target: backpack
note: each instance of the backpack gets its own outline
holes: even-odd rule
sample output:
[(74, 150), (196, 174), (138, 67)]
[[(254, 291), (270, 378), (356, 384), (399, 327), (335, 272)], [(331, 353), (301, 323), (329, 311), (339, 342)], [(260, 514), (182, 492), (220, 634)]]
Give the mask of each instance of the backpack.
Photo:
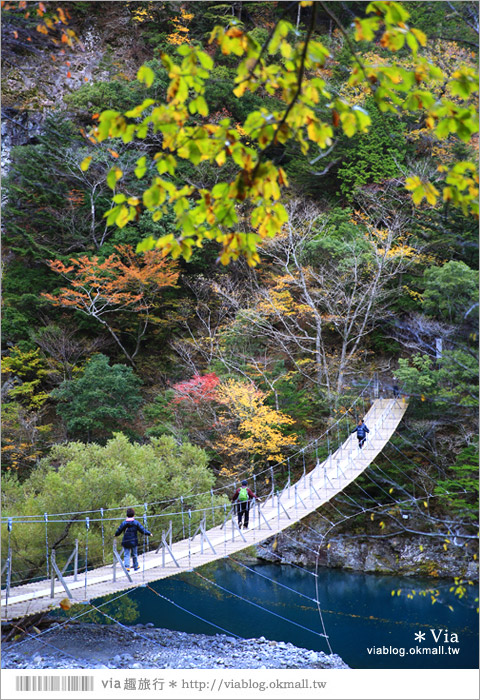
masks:
[(249, 500), (249, 498), (248, 491), (246, 487), (242, 487), (239, 492), (238, 496), (238, 500), (241, 502), (244, 502)]

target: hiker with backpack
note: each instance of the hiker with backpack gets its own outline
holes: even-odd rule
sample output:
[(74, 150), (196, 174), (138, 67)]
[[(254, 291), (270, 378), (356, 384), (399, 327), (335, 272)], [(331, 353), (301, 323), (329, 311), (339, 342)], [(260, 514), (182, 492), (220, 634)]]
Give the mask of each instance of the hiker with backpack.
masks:
[(360, 450), (366, 442), (366, 434), (370, 432), (362, 418), (360, 418), (356, 427), (351, 433), (357, 432), (358, 443)]
[(399, 387), (398, 385), (398, 381), (396, 377), (393, 377), (393, 394), (394, 398), (398, 398), (400, 395)]
[(243, 525), (244, 529), (248, 529), (249, 519), (249, 512), (252, 501), (258, 498), (247, 485), (247, 480), (243, 480), (240, 487), (236, 490), (231, 500), (234, 504), (236, 501), (238, 525), (241, 530), (243, 520)]
[(137, 533), (138, 531), (150, 537), (152, 533), (146, 530), (139, 522), (134, 519), (135, 512), (133, 508), (128, 508), (126, 512), (126, 518), (118, 528), (115, 533), (115, 537), (119, 536), (123, 531), (122, 545), (124, 550), (124, 564), (128, 573), (130, 570), (130, 554), (132, 555), (134, 571), (138, 571), (140, 568), (138, 564), (137, 554), (138, 550), (138, 540)]

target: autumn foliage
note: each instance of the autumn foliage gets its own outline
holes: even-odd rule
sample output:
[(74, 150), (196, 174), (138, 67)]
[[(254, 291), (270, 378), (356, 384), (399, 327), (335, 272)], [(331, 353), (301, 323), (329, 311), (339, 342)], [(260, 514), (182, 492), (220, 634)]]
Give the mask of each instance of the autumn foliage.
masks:
[(199, 404), (203, 401), (213, 401), (216, 397), (216, 389), (220, 382), (220, 380), (214, 372), (201, 376), (197, 374), (190, 380), (178, 383), (173, 386), (175, 393), (173, 401), (175, 404), (186, 403), (190, 402), (195, 405)]
[(175, 286), (179, 274), (175, 263), (166, 260), (164, 254), (157, 250), (149, 251), (142, 255), (137, 255), (129, 245), (118, 245), (114, 252), (103, 261), (97, 256), (89, 257), (85, 255), (77, 258), (71, 258), (68, 265), (59, 260), (52, 260), (48, 263), (51, 269), (59, 274), (69, 282), (69, 286), (63, 287), (55, 294), (44, 293), (42, 296), (56, 306), (74, 309), (94, 318), (107, 328), (129, 360), (133, 359), (125, 349), (111, 325), (105, 318), (108, 313), (124, 311), (137, 312), (145, 325), (148, 321), (148, 313), (154, 305), (159, 292), (162, 288)]
[(94, 307), (98, 315), (114, 310), (127, 308), (133, 311), (147, 311), (150, 305), (147, 292), (152, 289), (157, 290), (163, 287), (174, 286), (178, 278), (178, 272), (173, 263), (165, 261), (165, 256), (158, 251), (150, 251), (141, 256), (134, 253), (131, 245), (116, 246), (116, 251), (101, 262), (99, 256), (71, 258), (69, 266), (58, 260), (52, 260), (48, 263), (51, 269), (70, 281), (70, 287), (62, 287), (57, 294), (43, 294), (43, 296), (57, 306), (72, 307), (91, 315)]

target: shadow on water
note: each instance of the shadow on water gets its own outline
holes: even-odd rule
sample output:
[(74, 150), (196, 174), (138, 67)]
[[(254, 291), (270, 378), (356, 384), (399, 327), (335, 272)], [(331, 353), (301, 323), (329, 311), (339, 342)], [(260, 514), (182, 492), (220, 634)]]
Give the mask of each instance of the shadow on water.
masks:
[[(430, 596), (419, 596), (419, 591), (432, 587), (432, 581), (348, 572), (340, 570), (319, 569), (319, 596), (325, 626), (333, 652), (338, 653), (351, 668), (478, 668), (478, 617), (473, 599), (476, 591), (460, 602), (449, 593), (450, 581), (436, 581), (434, 585), (442, 590), (442, 602), (433, 605)], [(329, 653), (316, 603), (315, 579), (311, 572), (295, 567), (266, 564), (253, 564), (250, 571), (229, 561), (224, 560), (198, 570), (200, 574), (231, 592), (226, 592), (207, 582), (194, 572), (148, 584), (157, 592), (201, 618), (195, 617), (156, 595), (147, 588), (138, 588), (129, 594), (138, 609), (137, 623), (152, 622), (155, 626), (191, 633), (214, 634), (222, 632), (211, 623), (244, 638), (263, 637)], [(411, 600), (406, 596), (413, 588), (418, 592)], [(276, 583), (294, 590), (287, 590)], [(401, 588), (402, 595), (395, 594)]]

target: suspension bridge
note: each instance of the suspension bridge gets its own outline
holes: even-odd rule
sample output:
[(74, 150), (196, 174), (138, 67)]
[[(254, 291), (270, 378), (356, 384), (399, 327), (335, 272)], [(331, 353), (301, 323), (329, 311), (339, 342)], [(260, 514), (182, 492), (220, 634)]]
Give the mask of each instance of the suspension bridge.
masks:
[(6, 586), (2, 593), (2, 621), (10, 621), (57, 607), (62, 599), (67, 598), (73, 603), (86, 603), (96, 598), (146, 585), (154, 581), (192, 570), (263, 541), (306, 517), (342, 491), (368, 468), (390, 440), (408, 407), (405, 398), (395, 399), (376, 398), (364, 418), (370, 431), (363, 449), (359, 448), (356, 435), (352, 434), (321, 462), (318, 458), (310, 472), (304, 466), (304, 474), (294, 483), (290, 483), (290, 477), (282, 490), (275, 490), (273, 478), (271, 491), (263, 500), (254, 500), (251, 507), (249, 529), (239, 529), (234, 506), (228, 513), (222, 510), (223, 522), (207, 529), (207, 516), (213, 508), (206, 508), (200, 515), (199, 525), (194, 534), (174, 542), (172, 535), (172, 522), (162, 531), (158, 547), (144, 553), (141, 570), (133, 574), (127, 571), (113, 539), (113, 563), (78, 573), (78, 543), (61, 570), (57, 564), (55, 550), (50, 551), (50, 577), (15, 587), (11, 585), (12, 557), (10, 550), (1, 574), (6, 573)]

